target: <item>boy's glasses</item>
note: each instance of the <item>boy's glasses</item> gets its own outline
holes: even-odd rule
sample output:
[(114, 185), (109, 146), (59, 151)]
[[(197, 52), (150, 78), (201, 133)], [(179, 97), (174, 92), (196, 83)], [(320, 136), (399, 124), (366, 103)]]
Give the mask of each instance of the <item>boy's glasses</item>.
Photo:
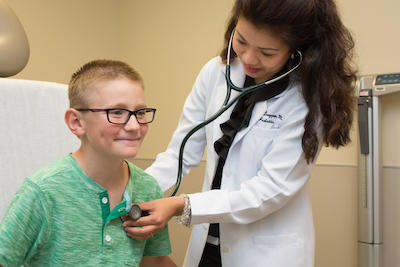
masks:
[(146, 124), (151, 123), (154, 119), (156, 109), (148, 108), (143, 108), (145, 109), (135, 110), (137, 111), (132, 111), (125, 109), (76, 109), (79, 111), (105, 112), (107, 113), (107, 118), (110, 123), (114, 124), (118, 124), (122, 125), (128, 123), (129, 119), (133, 114), (135, 116), (138, 123), (141, 124)]

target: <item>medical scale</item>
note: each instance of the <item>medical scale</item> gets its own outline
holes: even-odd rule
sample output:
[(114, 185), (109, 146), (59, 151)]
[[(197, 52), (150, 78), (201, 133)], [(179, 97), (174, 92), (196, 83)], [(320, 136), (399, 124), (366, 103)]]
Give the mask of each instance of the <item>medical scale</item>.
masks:
[(357, 90), (359, 139), (358, 160), (358, 267), (383, 267), (383, 225), (382, 164), (382, 104), (381, 97), (393, 94), (400, 93), (400, 73), (394, 73), (392, 74), (368, 75), (359, 77), (356, 88)]

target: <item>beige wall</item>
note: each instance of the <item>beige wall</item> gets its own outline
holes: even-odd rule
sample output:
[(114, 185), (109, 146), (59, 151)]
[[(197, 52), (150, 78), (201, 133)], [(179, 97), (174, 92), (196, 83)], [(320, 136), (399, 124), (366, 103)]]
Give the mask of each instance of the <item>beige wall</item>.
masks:
[[(121, 59), (131, 64), (145, 77), (147, 105), (158, 108), (155, 122), (151, 126), (148, 136), (135, 162), (144, 167), (151, 163), (157, 154), (165, 149), (174, 130), (184, 101), (200, 69), (208, 60), (219, 52), (226, 19), (234, 0), (172, 1), (150, 0), (146, 1), (130, 0), (5, 0), (20, 19), (27, 33), (31, 48), (31, 56), (26, 69), (12, 78), (39, 80), (67, 83), (71, 74), (81, 65), (91, 60), (100, 58)], [(313, 172), (311, 183), (317, 237), (316, 266), (356, 266), (357, 258), (356, 176), (357, 152), (357, 131), (353, 130), (354, 143), (339, 151), (324, 148)], [(353, 31), (357, 46), (358, 59), (361, 74), (400, 72), (400, 53), (398, 47), (399, 39), (396, 28), (400, 23), (398, 13), (400, 2), (396, 0), (367, 1), (363, 0), (337, 0), (345, 24)], [(399, 203), (397, 191), (400, 187), (398, 180), (400, 165), (400, 125), (400, 95), (383, 98), (383, 162), (386, 176), (385, 191), (386, 203)], [(182, 261), (190, 230), (171, 224), (171, 237), (173, 241), (173, 257), (179, 265)], [(189, 192), (199, 189), (202, 177), (203, 163), (199, 170), (190, 175), (197, 181), (196, 185), (183, 182), (181, 192)], [(399, 213), (400, 205), (394, 206), (394, 211), (386, 211), (385, 229), (400, 223)], [(396, 266), (396, 253), (386, 248), (386, 266)], [(392, 235), (386, 230), (387, 242), (392, 242), (395, 251), (400, 249)]]
[(12, 78), (40, 80), (64, 83), (68, 83), (70, 77), (80, 66), (89, 61), (100, 58), (106, 58), (119, 59), (120, 55), (119, 50), (120, 25), (119, 18), (119, 6), (118, 1), (108, 0), (59, 0), (55, 1), (45, 0), (26, 1), (22, 0), (5, 0), (19, 18), (26, 32), (30, 45), (30, 57), (26, 68)]
[(160, 152), (165, 149), (176, 126), (185, 99), (192, 87), (194, 81), (200, 69), (204, 64), (218, 53), (221, 47), (225, 21), (230, 10), (232, 0), (180, 1), (143, 1), (121, 0), (121, 7), (121, 54), (125, 60), (137, 67), (144, 77), (146, 85), (148, 106), (157, 107), (156, 121), (151, 125), (147, 140), (138, 156), (142, 158), (153, 158)]

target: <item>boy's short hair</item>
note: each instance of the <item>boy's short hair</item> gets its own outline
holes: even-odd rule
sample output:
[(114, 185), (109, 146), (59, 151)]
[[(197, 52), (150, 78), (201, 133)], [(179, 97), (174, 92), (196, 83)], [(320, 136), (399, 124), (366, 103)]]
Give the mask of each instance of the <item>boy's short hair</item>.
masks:
[(73, 74), (69, 83), (68, 91), (68, 95), (70, 103), (70, 108), (89, 108), (87, 105), (93, 93), (90, 89), (92, 85), (96, 85), (102, 82), (114, 80), (123, 78), (127, 78), (133, 81), (139, 82), (142, 88), (144, 89), (144, 84), (142, 76), (132, 67), (128, 64), (124, 62), (115, 60), (94, 60), (83, 65), (78, 71)]

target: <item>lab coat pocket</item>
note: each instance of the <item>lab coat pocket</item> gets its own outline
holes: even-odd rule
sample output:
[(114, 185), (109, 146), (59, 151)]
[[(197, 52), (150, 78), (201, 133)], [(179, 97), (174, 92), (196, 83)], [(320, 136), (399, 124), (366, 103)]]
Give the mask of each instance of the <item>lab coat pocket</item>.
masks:
[(295, 234), (292, 235), (270, 236), (255, 236), (253, 237), (253, 241), (254, 245), (273, 245), (286, 244), (298, 242)]
[(309, 253), (307, 249), (307, 246), (304, 242), (300, 241), (296, 234), (291, 235), (269, 236), (253, 236), (253, 240), (254, 248), (260, 255), (264, 255), (271, 259), (270, 266), (295, 267), (309, 267), (313, 266), (309, 257)]
[[(251, 156), (251, 162), (255, 162), (259, 163), (253, 167), (257, 168), (252, 171), (257, 171), (261, 167), (260, 164), (261, 164), (260, 160), (269, 152), (271, 148), (271, 144), (273, 143), (274, 137), (278, 130), (279, 129), (273, 129), (264, 127), (254, 126), (249, 132), (247, 138), (243, 139), (243, 143), (242, 147), (252, 151)], [(248, 153), (246, 153), (246, 157), (250, 157)], [(250, 162), (247, 159), (246, 162)]]
[(248, 132), (252, 135), (257, 137), (266, 138), (274, 138), (278, 130), (278, 128), (270, 127), (270, 125), (267, 125), (268, 127), (255, 126)]

